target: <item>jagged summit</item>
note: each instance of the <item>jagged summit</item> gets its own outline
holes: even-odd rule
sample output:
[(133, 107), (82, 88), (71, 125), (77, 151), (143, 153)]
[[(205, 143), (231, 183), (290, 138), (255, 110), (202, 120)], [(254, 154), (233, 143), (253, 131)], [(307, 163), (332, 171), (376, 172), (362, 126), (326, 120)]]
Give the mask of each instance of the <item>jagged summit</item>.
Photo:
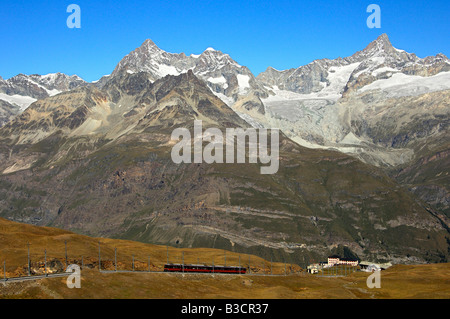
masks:
[(150, 39), (146, 39), (141, 46), (142, 47), (146, 46), (147, 47), (157, 47), (157, 46), (154, 42), (154, 41)]
[(364, 52), (369, 55), (373, 56), (378, 54), (394, 52), (396, 50), (395, 49), (389, 39), (388, 35), (384, 33), (384, 34), (380, 35), (377, 39), (371, 42), (362, 52)]
[(385, 33), (383, 33), (375, 40), (370, 44), (376, 43), (380, 44), (385, 47), (392, 47), (392, 45), (390, 41), (389, 36)]
[(146, 39), (142, 44), (140, 47), (136, 48), (136, 51), (143, 53), (147, 51), (148, 53), (153, 54), (160, 54), (165, 51), (160, 48), (154, 41), (150, 39)]
[(255, 91), (258, 96), (268, 96), (262, 85), (258, 84), (255, 77), (248, 68), (240, 65), (230, 57), (230, 55), (210, 47), (200, 54), (187, 56), (183, 53), (169, 53), (159, 48), (152, 40), (148, 39), (138, 48), (131, 52), (120, 61), (110, 77), (125, 73), (146, 72), (150, 74), (153, 81), (161, 78), (167, 75), (178, 75), (186, 72), (191, 69), (194, 74), (206, 82), (212, 91), (226, 103), (230, 105), (239, 99), (239, 97)]
[(381, 57), (389, 58), (394, 61), (394, 60), (401, 61), (399, 60), (413, 62), (418, 60), (417, 55), (408, 53), (406, 51), (397, 49), (393, 46), (387, 34), (384, 33), (375, 40), (370, 43), (366, 48), (361, 51), (355, 52), (357, 53), (346, 59), (352, 60), (352, 62), (361, 62), (366, 59)]
[(316, 93), (323, 97), (327, 96), (338, 99), (343, 94), (363, 87), (379, 79), (385, 79), (387, 75), (398, 73), (427, 76), (450, 70), (450, 62), (445, 55), (439, 54), (434, 57), (419, 58), (413, 53), (409, 53), (403, 50), (396, 49), (392, 44), (387, 34), (383, 33), (370, 43), (362, 50), (357, 52), (351, 56), (332, 60), (326, 59), (315, 60), (309, 64), (292, 69), (279, 71), (269, 67), (257, 77), (260, 82), (269, 87), (275, 86), (280, 89), (302, 94), (311, 94)]

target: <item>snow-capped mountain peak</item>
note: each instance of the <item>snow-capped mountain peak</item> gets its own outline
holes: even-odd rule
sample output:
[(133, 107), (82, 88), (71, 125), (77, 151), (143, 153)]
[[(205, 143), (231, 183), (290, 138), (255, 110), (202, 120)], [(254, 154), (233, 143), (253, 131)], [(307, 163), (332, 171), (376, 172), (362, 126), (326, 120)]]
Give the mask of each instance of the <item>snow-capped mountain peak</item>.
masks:
[(366, 56), (366, 57), (370, 56), (374, 57), (375, 56), (380, 56), (388, 54), (393, 52), (397, 52), (395, 48), (392, 45), (387, 35), (388, 34), (381, 34), (377, 39), (372, 42), (362, 51)]
[(50, 73), (46, 75), (41, 75), (35, 74), (31, 75), (19, 74), (6, 80), (0, 79), (0, 126), (6, 122), (11, 118), (24, 110), (31, 104), (37, 100), (58, 94), (64, 91), (68, 91), (77, 87), (87, 85), (85, 81), (76, 75), (70, 76), (59, 72), (57, 73)]
[(431, 76), (444, 71), (450, 71), (450, 63), (447, 57), (442, 54), (421, 59), (414, 54), (395, 48), (386, 34), (382, 34), (363, 49), (348, 57), (331, 60), (327, 59), (316, 60), (299, 68), (280, 71), (270, 68), (258, 75), (258, 79), (266, 86), (294, 92), (305, 95), (324, 96), (325, 91), (339, 97), (361, 88), (379, 79), (388, 78), (396, 73), (403, 73), (409, 75)]
[(126, 72), (130, 73), (143, 72), (149, 73), (154, 81), (168, 75), (177, 75), (192, 70), (194, 74), (206, 82), (212, 91), (228, 104), (232, 104), (238, 99), (241, 94), (251, 92), (253, 89), (265, 91), (261, 84), (258, 88), (254, 87), (256, 82), (255, 78), (248, 68), (240, 65), (227, 54), (213, 48), (209, 47), (199, 55), (192, 54), (189, 56), (183, 53), (169, 53), (159, 48), (152, 40), (148, 39), (139, 47), (126, 56), (120, 61), (111, 75), (111, 79), (118, 74)]
[(228, 65), (231, 65), (238, 68), (242, 67), (227, 54), (222, 53), (221, 51), (215, 50), (211, 48), (208, 48), (201, 54), (199, 58), (204, 65), (200, 67), (199, 65), (196, 66), (199, 72), (207, 72), (217, 70), (222, 68)]

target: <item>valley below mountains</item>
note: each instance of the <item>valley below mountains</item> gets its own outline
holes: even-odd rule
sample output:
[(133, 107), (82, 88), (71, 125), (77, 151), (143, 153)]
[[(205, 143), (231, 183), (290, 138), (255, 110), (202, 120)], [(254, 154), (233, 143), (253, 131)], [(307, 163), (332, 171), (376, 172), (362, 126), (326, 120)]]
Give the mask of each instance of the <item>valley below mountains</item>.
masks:
[[(19, 75), (7, 80), (0, 79), (0, 217), (41, 226), (52, 226), (91, 236), (127, 239), (177, 247), (209, 247), (259, 255), (267, 260), (297, 263), (323, 260), (332, 253), (369, 260), (402, 263), (448, 262), (450, 251), (449, 129), (450, 97), (450, 61), (442, 54), (424, 58), (393, 47), (385, 33), (351, 57), (317, 60), (295, 69), (280, 71), (270, 68), (257, 76), (222, 52), (209, 48), (199, 55), (174, 54), (163, 51), (150, 39), (121, 60), (111, 74), (92, 83), (62, 73), (46, 75)], [(174, 163), (171, 158), (173, 129), (182, 127), (193, 131), (194, 120), (203, 120), (203, 128), (280, 128), (280, 169), (273, 175), (259, 174), (262, 164)]]

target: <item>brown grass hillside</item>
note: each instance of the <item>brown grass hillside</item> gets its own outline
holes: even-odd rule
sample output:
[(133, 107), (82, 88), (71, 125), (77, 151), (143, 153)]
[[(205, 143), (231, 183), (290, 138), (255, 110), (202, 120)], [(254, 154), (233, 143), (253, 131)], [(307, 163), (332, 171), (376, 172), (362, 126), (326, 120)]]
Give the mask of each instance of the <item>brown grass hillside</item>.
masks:
[[(166, 261), (166, 247), (129, 241), (87, 237), (59, 229), (22, 224), (0, 219), (0, 262), (6, 261), (8, 275), (27, 275), (27, 242), (31, 243), (30, 248), (31, 258), (35, 271), (39, 270), (38, 264), (43, 255), (43, 251), (47, 248), (47, 259), (56, 258), (65, 263), (64, 241), (67, 241), (69, 262), (78, 261), (82, 255), (86, 264), (92, 263), (92, 268), (87, 267), (81, 271), (81, 289), (69, 289), (66, 285), (66, 278), (51, 278), (29, 282), (0, 284), (0, 298), (74, 298), (79, 299), (90, 298), (161, 298), (168, 299), (181, 298), (185, 299), (222, 298), (264, 299), (351, 298), (435, 298), (446, 299), (450, 298), (450, 264), (408, 265), (396, 265), (381, 273), (381, 289), (370, 289), (365, 285), (369, 273), (356, 272), (346, 277), (330, 278), (307, 274), (298, 267), (287, 265), (288, 274), (284, 277), (284, 264), (272, 264), (272, 272), (283, 276), (265, 276), (245, 275), (237, 276), (164, 274), (139, 272), (131, 273), (99, 273), (97, 268), (98, 264), (98, 244), (100, 240), (102, 257), (105, 261), (104, 268), (113, 269), (114, 248), (118, 249), (119, 268), (131, 270), (131, 259), (134, 254), (136, 270), (146, 270), (148, 257), (150, 256), (151, 270), (159, 270)], [(180, 262), (183, 251), (185, 263), (207, 262), (214, 258), (215, 264), (224, 264), (224, 251), (212, 249), (181, 249), (169, 248), (170, 262)], [(270, 263), (255, 256), (250, 256), (253, 270), (261, 275), (263, 263), (266, 267), (266, 273), (270, 273)], [(227, 265), (239, 263), (239, 255), (226, 251)], [(242, 266), (247, 266), (248, 255), (240, 255)]]
[(295, 265), (280, 263), (271, 263), (253, 255), (240, 254), (218, 249), (196, 248), (177, 248), (147, 244), (133, 241), (103, 238), (94, 238), (55, 228), (47, 227), (40, 227), (14, 222), (0, 218), (0, 263), (6, 262), (6, 272), (8, 277), (15, 277), (27, 275), (28, 270), (27, 266), (28, 244), (29, 243), (32, 268), (34, 274), (44, 273), (44, 250), (46, 250), (48, 264), (49, 262), (56, 259), (65, 265), (65, 243), (67, 243), (67, 251), (68, 263), (76, 263), (81, 265), (82, 261), (86, 267), (98, 269), (99, 243), (100, 247), (102, 266), (102, 270), (114, 270), (115, 249), (117, 249), (117, 261), (119, 270), (132, 270), (133, 257), (136, 271), (147, 271), (150, 259), (150, 271), (162, 271), (169, 254), (169, 262), (176, 263), (195, 264), (208, 264), (236, 266), (248, 267), (250, 261), (251, 271), (258, 274), (267, 273), (279, 274), (300, 272), (301, 268)]

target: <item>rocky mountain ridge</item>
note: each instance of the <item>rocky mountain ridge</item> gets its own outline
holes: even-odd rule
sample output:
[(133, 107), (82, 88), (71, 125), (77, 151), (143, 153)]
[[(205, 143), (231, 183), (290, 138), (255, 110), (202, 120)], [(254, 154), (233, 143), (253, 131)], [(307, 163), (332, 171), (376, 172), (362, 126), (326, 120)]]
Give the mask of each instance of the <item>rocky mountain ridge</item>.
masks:
[[(0, 216), (39, 225), (53, 225), (97, 236), (113, 236), (163, 244), (190, 246), (215, 246), (298, 260), (307, 256), (322, 257), (341, 244), (363, 257), (404, 262), (446, 261), (448, 257), (448, 141), (449, 95), (448, 60), (444, 55), (422, 59), (393, 47), (386, 36), (381, 36), (364, 50), (344, 59), (318, 60), (307, 66), (287, 72), (268, 70), (271, 75), (252, 76), (250, 71), (219, 51), (208, 49), (200, 55), (171, 54), (161, 50), (150, 39), (122, 60), (111, 75), (92, 83), (57, 81), (57, 76), (18, 76), (12, 81), (0, 79), (7, 97), (30, 93), (29, 98), (38, 99), (16, 117), (6, 112), (7, 122), (0, 130), (0, 201), (3, 207)], [(274, 176), (260, 176), (258, 164), (235, 165), (175, 164), (170, 159), (171, 133), (175, 127), (192, 127), (194, 119), (203, 119), (206, 127), (279, 127), (283, 133), (281, 138), (280, 171)], [(3, 106), (21, 108), (6, 101)]]
[(0, 126), (4, 124), (23, 111), (35, 101), (83, 86), (88, 84), (79, 77), (75, 75), (69, 76), (62, 73), (51, 73), (53, 74), (41, 75), (35, 74), (31, 75), (19, 74), (7, 80), (0, 78)]
[(123, 72), (113, 77), (100, 89), (94, 86), (82, 87), (37, 101), (17, 117), (0, 129), (0, 185), (1, 217), (39, 225), (51, 225), (92, 235), (123, 238), (182, 247), (213, 247), (253, 253), (279, 260), (302, 261), (306, 258), (323, 258), (337, 246), (346, 246), (360, 257), (409, 263), (444, 261), (447, 257), (446, 231), (441, 217), (433, 215), (380, 169), (338, 152), (303, 148), (282, 135), (280, 139), (280, 170), (273, 176), (260, 174), (260, 163), (201, 164), (191, 163), (175, 164), (170, 156), (172, 146), (171, 133), (175, 127), (192, 128), (194, 119), (202, 119), (207, 127), (250, 127), (247, 123), (213, 93), (207, 84), (189, 71), (177, 76), (169, 75), (152, 82), (152, 74), (145, 72)]
[[(394, 48), (386, 34), (382, 34), (375, 40), (368, 45), (365, 49), (345, 58), (338, 58), (333, 60), (327, 59), (316, 60), (304, 66), (283, 71), (279, 71), (270, 67), (264, 72), (258, 75), (257, 79), (268, 87), (276, 87), (281, 90), (286, 90), (301, 94), (317, 93), (317, 97), (323, 97), (334, 94), (340, 97), (344, 93), (361, 88), (377, 80), (386, 79), (398, 72), (409, 75), (431, 76), (441, 72), (450, 72), (450, 60), (444, 55), (440, 53), (433, 57), (419, 58), (414, 54)], [(334, 79), (332, 75), (342, 70), (346, 78), (340, 79)], [(341, 80), (340, 86), (334, 85), (333, 80)]]
[(257, 82), (255, 77), (247, 67), (240, 65), (228, 55), (212, 48), (209, 48), (199, 55), (193, 55), (187, 56), (183, 53), (178, 54), (170, 53), (160, 49), (154, 42), (148, 39), (138, 48), (123, 58), (118, 64), (110, 76), (113, 77), (122, 72), (146, 72), (152, 75), (153, 80), (158, 79), (167, 75), (178, 75), (192, 69), (194, 74), (205, 81), (214, 93), (225, 101), (229, 105), (238, 100), (240, 96), (244, 96), (251, 92), (256, 92), (257, 96), (266, 97), (267, 93), (263, 86)]

